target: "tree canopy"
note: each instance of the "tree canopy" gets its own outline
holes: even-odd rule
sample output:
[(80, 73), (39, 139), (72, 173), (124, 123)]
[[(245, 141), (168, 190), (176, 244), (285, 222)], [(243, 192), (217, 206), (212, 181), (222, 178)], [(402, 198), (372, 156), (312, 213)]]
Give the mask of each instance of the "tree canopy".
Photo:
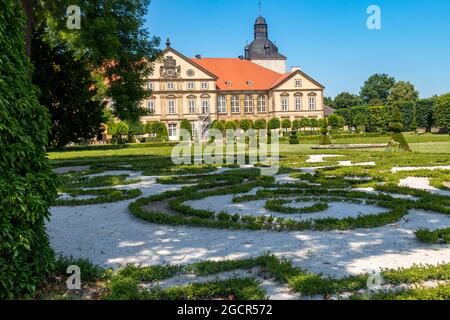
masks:
[(388, 97), (392, 88), (396, 82), (394, 78), (386, 74), (374, 74), (366, 81), (361, 89), (360, 95), (363, 100), (367, 105), (374, 106), (386, 105)]
[(362, 99), (357, 95), (352, 94), (347, 92), (342, 92), (335, 97), (334, 102), (334, 108), (337, 109), (345, 109), (360, 105), (363, 103)]
[(387, 99), (388, 103), (391, 104), (396, 102), (415, 101), (419, 98), (419, 93), (415, 88), (415, 86), (411, 83), (407, 81), (399, 81), (391, 88), (390, 93)]
[[(140, 103), (151, 94), (145, 87), (147, 79), (153, 72), (152, 62), (156, 60), (160, 54), (158, 47), (160, 42), (159, 38), (151, 37), (148, 31), (144, 28), (145, 18), (150, 0), (62, 0), (60, 1), (35, 1), (35, 12), (38, 17), (37, 21), (48, 25), (47, 36), (53, 46), (64, 44), (74, 52), (74, 57), (87, 65), (98, 81), (98, 87), (103, 87), (106, 80), (107, 86), (98, 98), (106, 98), (112, 101), (114, 115), (122, 119), (137, 120), (140, 116), (147, 115), (148, 111)], [(78, 5), (81, 10), (81, 28), (72, 30), (66, 28), (67, 18), (65, 11), (69, 5)]]

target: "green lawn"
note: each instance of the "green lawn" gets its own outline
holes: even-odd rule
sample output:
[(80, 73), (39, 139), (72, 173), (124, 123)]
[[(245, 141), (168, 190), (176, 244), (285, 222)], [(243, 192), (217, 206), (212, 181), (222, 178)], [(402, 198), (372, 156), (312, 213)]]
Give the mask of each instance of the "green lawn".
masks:
[[(48, 157), (52, 160), (62, 160), (94, 158), (125, 157), (171, 155), (172, 146), (158, 146), (160, 147), (136, 148), (131, 148), (112, 150), (67, 151), (63, 152), (50, 152)], [(435, 135), (429, 134), (418, 136), (411, 134), (404, 134), (413, 151), (424, 153), (450, 153), (450, 135)], [(311, 146), (316, 144), (316, 141), (304, 141), (298, 145), (282, 144), (280, 148), (281, 154), (286, 153), (312, 153)], [(389, 137), (368, 137), (362, 138), (338, 139), (335, 143), (343, 144), (386, 143), (389, 141)], [(383, 149), (370, 149), (370, 151), (383, 151)], [(362, 153), (368, 150), (361, 150)]]

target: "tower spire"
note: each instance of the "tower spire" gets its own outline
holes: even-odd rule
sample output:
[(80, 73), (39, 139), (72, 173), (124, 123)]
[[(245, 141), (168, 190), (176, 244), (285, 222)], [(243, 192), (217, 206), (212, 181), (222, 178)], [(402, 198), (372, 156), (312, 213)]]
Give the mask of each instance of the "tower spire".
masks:
[(258, 1), (259, 11), (259, 15), (262, 15), (262, 4), (261, 0)]

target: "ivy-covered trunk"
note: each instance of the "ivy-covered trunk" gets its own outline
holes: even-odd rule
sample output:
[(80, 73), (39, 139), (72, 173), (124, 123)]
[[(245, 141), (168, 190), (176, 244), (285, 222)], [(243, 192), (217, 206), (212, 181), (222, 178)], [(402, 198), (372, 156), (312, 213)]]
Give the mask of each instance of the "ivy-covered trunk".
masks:
[(0, 46), (2, 53), (0, 60), (0, 299), (11, 299), (27, 293), (32, 293), (52, 268), (53, 254), (45, 229), (45, 222), (49, 217), (49, 208), (57, 193), (56, 178), (53, 173), (45, 152), (50, 126), (49, 116), (45, 108), (38, 103), (35, 88), (31, 85), (30, 72), (31, 68), (26, 54), (25, 35), (26, 18), (20, 0), (0, 0)]

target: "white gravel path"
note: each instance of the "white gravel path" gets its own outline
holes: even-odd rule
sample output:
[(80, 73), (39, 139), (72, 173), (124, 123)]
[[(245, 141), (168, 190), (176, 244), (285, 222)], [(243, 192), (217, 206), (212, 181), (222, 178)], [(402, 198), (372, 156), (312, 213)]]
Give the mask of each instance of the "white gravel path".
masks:
[[(97, 264), (105, 266), (115, 266), (119, 264), (134, 263), (149, 265), (166, 263), (185, 264), (211, 259), (233, 259), (258, 256), (268, 251), (280, 256), (291, 258), (294, 263), (311, 271), (333, 276), (341, 276), (376, 271), (382, 268), (409, 267), (415, 263), (434, 264), (450, 261), (450, 247), (446, 245), (425, 245), (416, 240), (413, 231), (418, 228), (436, 229), (450, 227), (450, 217), (423, 211), (413, 211), (403, 220), (395, 224), (374, 229), (339, 232), (284, 232), (219, 230), (202, 228), (178, 227), (150, 224), (133, 217), (128, 211), (128, 204), (136, 200), (130, 200), (115, 203), (73, 207), (52, 207), (52, 220), (47, 225), (52, 245), (56, 251), (76, 257), (85, 257)], [(155, 178), (147, 177), (145, 183), (140, 186), (144, 196), (160, 193), (177, 187), (155, 184)]]
[(450, 170), (450, 166), (433, 166), (429, 167), (395, 167), (390, 170), (393, 172), (409, 171), (426, 170)]
[[(299, 221), (304, 221), (312, 219), (337, 218), (341, 219), (349, 217), (357, 217), (360, 215), (365, 215), (380, 214), (389, 210), (385, 208), (363, 204), (357, 204), (346, 202), (328, 202), (329, 208), (321, 212), (302, 214), (284, 214), (265, 209), (264, 207), (266, 200), (251, 201), (242, 203), (233, 203), (232, 200), (236, 195), (223, 195), (221, 196), (215, 196), (193, 201), (187, 201), (185, 204), (195, 209), (206, 210), (211, 210), (215, 212), (223, 211), (230, 214), (238, 214), (242, 216), (270, 216), (283, 218), (287, 218)], [(314, 205), (314, 202), (294, 202), (286, 205), (291, 207), (302, 208)]]
[(342, 157), (342, 155), (336, 155), (326, 154), (322, 154), (320, 155), (310, 155), (308, 159), (305, 161), (308, 163), (320, 163), (325, 162), (325, 158), (336, 157)]
[(399, 186), (407, 187), (422, 190), (424, 190), (434, 194), (437, 194), (446, 196), (450, 196), (450, 191), (446, 190), (442, 190), (434, 187), (430, 185), (430, 178), (422, 177), (407, 177), (407, 178), (400, 180)]

